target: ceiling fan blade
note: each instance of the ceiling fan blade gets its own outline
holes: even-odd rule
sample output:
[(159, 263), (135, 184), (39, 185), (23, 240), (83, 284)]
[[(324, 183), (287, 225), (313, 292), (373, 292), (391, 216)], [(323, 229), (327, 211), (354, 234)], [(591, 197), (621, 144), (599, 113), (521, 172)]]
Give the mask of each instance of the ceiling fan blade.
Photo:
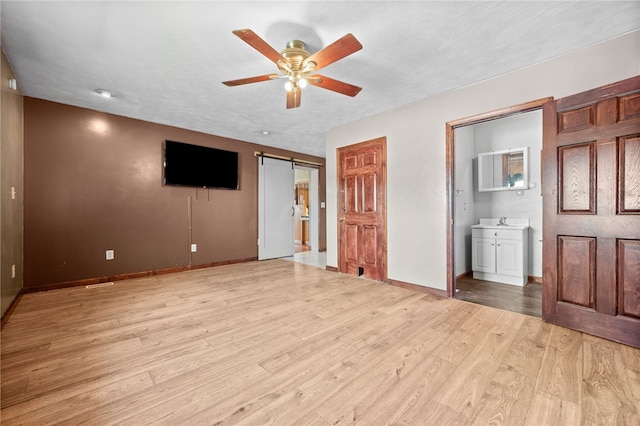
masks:
[(289, 62), (288, 60), (261, 38), (250, 29), (238, 29), (231, 32), (237, 36), (250, 45), (273, 62), (277, 64), (281, 61), (288, 64)]
[(296, 108), (300, 106), (301, 98), (301, 91), (299, 90), (292, 90), (287, 92), (287, 109), (289, 109)]
[(266, 75), (240, 79), (228, 81), (222, 83), (228, 86), (235, 86), (253, 83), (259, 82), (276, 79), (282, 77), (278, 74), (268, 74)]
[(315, 74), (307, 79), (309, 84), (329, 90), (349, 96), (353, 97), (357, 95), (363, 88), (357, 86), (327, 77), (321, 75)]
[(337, 61), (363, 48), (358, 40), (350, 32), (338, 40), (313, 54), (303, 62), (303, 67), (312, 62), (313, 62), (317, 65), (313, 69), (317, 70)]

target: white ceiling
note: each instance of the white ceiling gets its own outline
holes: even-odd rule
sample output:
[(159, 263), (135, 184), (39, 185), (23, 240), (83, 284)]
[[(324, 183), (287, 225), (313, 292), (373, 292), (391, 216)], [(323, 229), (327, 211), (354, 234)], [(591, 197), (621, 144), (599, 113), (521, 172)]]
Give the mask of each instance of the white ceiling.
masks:
[[(640, 1), (607, 1), (443, 2), (421, 1), (314, 1), (278, 2), (202, 1), (198, 2), (158, 1), (128, 2), (103, 1), (41, 2), (4, 0), (0, 3), (2, 43), (24, 95), (320, 156), (325, 156), (324, 133), (333, 127), (518, 69), (640, 28)], [(292, 39), (301, 39), (312, 53), (350, 32), (363, 44), (363, 49), (323, 69), (322, 74), (364, 88), (355, 99), (316, 87), (304, 88), (301, 108), (287, 110), (281, 79), (236, 87), (223, 86), (223, 81), (277, 72), (274, 64), (230, 32), (242, 28), (250, 28), (279, 51)], [(116, 91), (115, 99), (103, 99), (93, 91), (99, 87)], [(272, 132), (267, 136), (260, 134), (263, 129)]]

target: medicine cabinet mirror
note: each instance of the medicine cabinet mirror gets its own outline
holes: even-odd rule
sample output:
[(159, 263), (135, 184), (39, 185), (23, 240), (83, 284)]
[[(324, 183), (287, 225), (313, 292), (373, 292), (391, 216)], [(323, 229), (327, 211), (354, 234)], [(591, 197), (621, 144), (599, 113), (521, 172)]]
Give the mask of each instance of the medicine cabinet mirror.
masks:
[(528, 189), (528, 147), (483, 153), (478, 154), (478, 191), (492, 191), (519, 190)]

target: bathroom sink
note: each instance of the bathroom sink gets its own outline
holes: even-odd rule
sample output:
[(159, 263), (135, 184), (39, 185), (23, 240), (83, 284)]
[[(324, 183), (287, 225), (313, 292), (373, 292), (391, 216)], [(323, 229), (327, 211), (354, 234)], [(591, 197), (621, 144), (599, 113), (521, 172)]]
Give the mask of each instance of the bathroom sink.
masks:
[(480, 224), (476, 224), (478, 225), (472, 225), (471, 228), (480, 229), (525, 229), (529, 227), (528, 225), (513, 225), (509, 224), (501, 225), (496, 224), (490, 225)]
[(479, 220), (479, 224), (470, 226), (471, 228), (480, 229), (520, 229), (520, 230), (528, 228), (530, 226), (529, 219), (506, 219), (504, 224), (499, 223), (501, 222), (499, 218), (482, 218)]

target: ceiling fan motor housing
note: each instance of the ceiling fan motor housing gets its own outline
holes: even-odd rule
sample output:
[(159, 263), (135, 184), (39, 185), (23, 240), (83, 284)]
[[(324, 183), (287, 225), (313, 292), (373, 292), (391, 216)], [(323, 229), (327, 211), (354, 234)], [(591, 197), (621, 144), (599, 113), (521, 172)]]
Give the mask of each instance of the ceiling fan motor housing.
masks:
[(289, 62), (290, 69), (287, 69), (285, 64), (278, 63), (278, 67), (283, 73), (287, 74), (292, 71), (297, 72), (302, 71), (306, 71), (303, 67), (303, 62), (312, 55), (306, 50), (303, 42), (299, 40), (290, 40), (287, 44), (285, 49), (280, 52), (282, 56), (286, 58)]

